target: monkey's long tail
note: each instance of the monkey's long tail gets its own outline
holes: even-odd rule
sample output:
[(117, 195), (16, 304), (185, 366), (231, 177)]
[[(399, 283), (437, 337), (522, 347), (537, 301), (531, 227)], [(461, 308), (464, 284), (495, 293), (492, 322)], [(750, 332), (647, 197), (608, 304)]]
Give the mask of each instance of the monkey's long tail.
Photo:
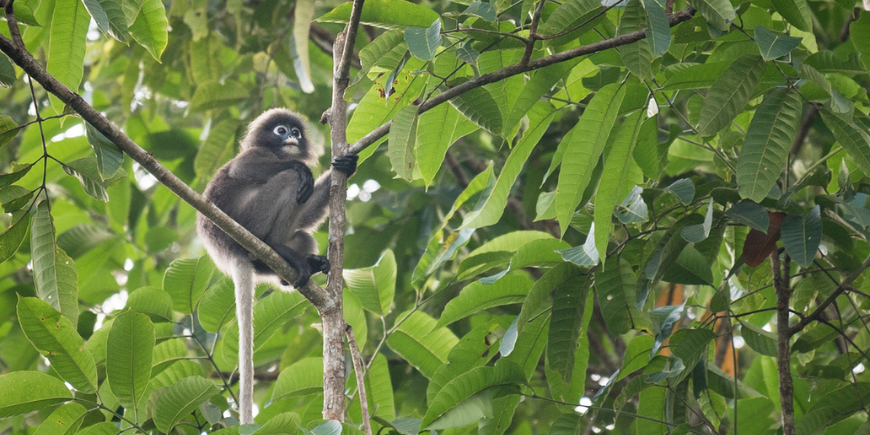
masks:
[(248, 261), (238, 261), (233, 272), (233, 279), (235, 290), (237, 321), (239, 328), (239, 368), (240, 378), (239, 411), (241, 424), (253, 424), (253, 324), (254, 282), (253, 284), (254, 272), (253, 267)]

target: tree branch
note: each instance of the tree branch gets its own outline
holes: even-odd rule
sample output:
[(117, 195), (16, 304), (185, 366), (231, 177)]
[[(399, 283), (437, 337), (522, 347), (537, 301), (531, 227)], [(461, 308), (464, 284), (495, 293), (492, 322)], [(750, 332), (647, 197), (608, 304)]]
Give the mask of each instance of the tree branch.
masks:
[[(183, 182), (161, 164), (149, 153), (134, 142), (109, 120), (80, 97), (48, 73), (29, 52), (16, 46), (12, 40), (0, 35), (0, 50), (4, 53), (47, 91), (53, 94), (103, 134), (181, 199), (201, 213), (251, 253), (266, 264), (287, 282), (293, 282), (297, 275), (295, 270), (291, 267), (271, 248)], [(335, 304), (318, 285), (310, 282), (297, 290), (319, 309), (327, 309)]]
[[(585, 55), (590, 54), (625, 45), (641, 40), (646, 37), (646, 28), (629, 33), (533, 60), (525, 64), (518, 63), (484, 75), (478, 76), (445, 91), (423, 102), (419, 107), (418, 114), (421, 114), (463, 93), (513, 76)], [(358, 153), (386, 135), (390, 131), (391, 121), (388, 121), (349, 146), (348, 153)], [(690, 19), (694, 16), (695, 11), (691, 6), (668, 17), (671, 27)]]
[(809, 324), (814, 321), (821, 319), (822, 314), (828, 306), (834, 302), (842, 293), (848, 289), (852, 282), (856, 279), (868, 268), (870, 268), (870, 257), (868, 257), (858, 268), (846, 276), (836, 289), (811, 313), (804, 318), (789, 330), (789, 334), (793, 335), (803, 330)]
[(346, 335), (350, 351), (351, 358), (356, 376), (361, 411), (364, 431), (366, 435), (372, 435), (372, 430), (365, 386), (365, 373), (363, 366), (362, 357), (358, 348), (353, 329), (350, 325), (346, 325)]
[(774, 286), (776, 294), (777, 324), (777, 361), (779, 380), (779, 388), (781, 407), (781, 415), (783, 435), (795, 435), (795, 427), (793, 399), (793, 382), (790, 367), (790, 350), (789, 307), (789, 302), (792, 292), (789, 279), (790, 275), (790, 257), (785, 253), (784, 267), (781, 268), (778, 250), (774, 250), (770, 255)]

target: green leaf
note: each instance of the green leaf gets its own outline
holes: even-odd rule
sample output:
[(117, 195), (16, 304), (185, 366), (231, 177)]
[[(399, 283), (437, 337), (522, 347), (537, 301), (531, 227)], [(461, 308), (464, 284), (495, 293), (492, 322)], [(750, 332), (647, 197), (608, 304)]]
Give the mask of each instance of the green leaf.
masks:
[(360, 50), (359, 56), (362, 67), (357, 77), (360, 78), (367, 74), (376, 66), (380, 66), (392, 70), (399, 62), (401, 55), (396, 56), (400, 51), (402, 55), (408, 49), (404, 41), (404, 33), (399, 30), (389, 30), (380, 35)]
[[(4, 54), (0, 53), (0, 86), (8, 88), (12, 86), (16, 79), (16, 75), (15, 70), (9, 58)], [(4, 130), (2, 122), (0, 120), (0, 132)], [(0, 140), (0, 147), (4, 143)], [(8, 118), (7, 116), (3, 115), (3, 117)], [(2, 138), (2, 132), (0, 135)]]
[(734, 220), (756, 230), (766, 233), (769, 225), (769, 218), (768, 214), (761, 206), (754, 202), (748, 200), (744, 200), (731, 207), (725, 214)]
[[(46, 70), (62, 84), (74, 92), (77, 92), (83, 76), (84, 60), (88, 27), (91, 19), (83, 3), (78, 0), (56, 0), (51, 23)], [(52, 104), (57, 112), (61, 112), (62, 104), (52, 96)]]
[(239, 82), (231, 80), (227, 80), (223, 83), (215, 82), (202, 83), (196, 90), (191, 98), (189, 111), (193, 112), (204, 111), (234, 106), (249, 97), (249, 91)]
[(149, 386), (156, 391), (174, 384), (187, 377), (194, 376), (206, 376), (205, 371), (199, 363), (189, 359), (184, 360), (179, 360), (171, 363), (162, 371), (153, 377)]
[(24, 240), (31, 222), (31, 213), (20, 211), (12, 214), (10, 227), (0, 235), (0, 263), (4, 262), (13, 257), (20, 247)]
[(301, 90), (306, 93), (310, 93), (314, 91), (314, 86), (311, 80), (311, 73), (309, 51), (309, 39), (311, 23), (314, 17), (315, 11), (315, 0), (302, 0), (296, 2), (294, 9), (293, 34), (292, 35), (294, 68)]
[[(440, 18), (438, 13), (428, 7), (401, 0), (370, 0), (365, 3), (361, 16), (361, 24), (390, 29), (398, 28), (403, 29), (409, 26), (415, 26), (425, 28), (431, 25), (433, 21)], [(320, 22), (335, 23), (347, 23), (353, 4), (345, 3), (315, 20)]]
[(112, 142), (94, 127), (89, 123), (85, 122), (88, 141), (95, 152), (98, 170), (103, 180), (106, 180), (116, 173), (123, 163), (124, 155), (122, 151)]
[(709, 236), (712, 227), (713, 209), (713, 198), (710, 198), (705, 218), (702, 224), (689, 225), (682, 228), (681, 231), (681, 236), (687, 241), (691, 243), (699, 243), (705, 240)]
[(590, 225), (590, 229), (584, 244), (569, 249), (556, 251), (560, 253), (563, 259), (579, 266), (593, 266), (597, 265), (600, 259), (599, 251), (596, 247), (595, 234), (595, 221)]
[(231, 322), (235, 317), (235, 304), (234, 285), (231, 279), (225, 277), (210, 287), (203, 295), (197, 310), (201, 326), (208, 332), (216, 333), (225, 325)]
[(56, 244), (54, 225), (47, 200), (39, 203), (31, 231), (31, 255), (33, 263), (33, 273), (38, 297), (46, 302), (73, 322), (77, 322), (79, 311), (78, 302), (77, 275), (74, 262)]
[(469, 134), (476, 130), (477, 126), (462, 116), (451, 104), (441, 104), (419, 116), (416, 141), (415, 154), (417, 166), (426, 185), (431, 185), (444, 160), (448, 148), (460, 138)]
[[(678, 384), (690, 374), (692, 370), (706, 353), (708, 344), (716, 337), (715, 333), (708, 329), (687, 329), (685, 333), (681, 336), (679, 341), (674, 348), (672, 340), (671, 350), (674, 356), (682, 360), (685, 369), (674, 377), (673, 382)], [(676, 335), (672, 337), (673, 341), (677, 336)]]
[(831, 81), (820, 72), (806, 63), (802, 63), (798, 70), (800, 77), (805, 79), (821, 88), (831, 96), (830, 104), (833, 111), (840, 114), (851, 113), (854, 109), (854, 103), (844, 97), (833, 88)]
[[(629, 70), (635, 75), (642, 79), (646, 78), (650, 75), (652, 62), (652, 54), (650, 46), (650, 42), (641, 41), (637, 41), (621, 47), (619, 53), (620, 58)], [(618, 34), (623, 35), (645, 28), (647, 19), (646, 14), (641, 4), (641, 0), (630, 0), (627, 5), (619, 23)]]
[(97, 372), (93, 357), (84, 347), (84, 341), (70, 320), (57, 311), (48, 304), (36, 298), (19, 298), (17, 308), (19, 323), (25, 335), (38, 351), (50, 361), (53, 369), (57, 371), (61, 378), (69, 383), (79, 391), (85, 393), (92, 393), (96, 391), (97, 383)]
[(425, 28), (413, 26), (406, 28), (404, 32), (404, 38), (412, 55), (424, 61), (429, 61), (433, 60), (441, 43), (441, 22), (440, 18), (433, 21), (429, 26)]
[(777, 356), (777, 339), (776, 334), (766, 331), (759, 327), (747, 322), (741, 322), (741, 335), (744, 339), (749, 347), (760, 354), (775, 357)]
[(639, 186), (635, 186), (622, 202), (616, 209), (614, 213), (622, 224), (632, 223), (640, 223), (649, 221), (649, 211), (646, 203), (641, 196), (643, 189)]
[[(850, 38), (858, 52), (860, 52), (863, 56), (864, 61), (863, 61), (866, 68), (870, 64), (870, 37), (870, 18), (865, 14), (850, 24), (849, 29)], [(865, 2), (865, 11), (867, 5)]]
[[(276, 291), (256, 303), (254, 307), (253, 318), (253, 344), (255, 355), (278, 330), (290, 320), (300, 315), (309, 305), (304, 297), (299, 292), (290, 292)], [(239, 339), (237, 322), (235, 321), (224, 326), (222, 342), (224, 355), (234, 360), (239, 351), (238, 347)]]
[(573, 279), (580, 279), (580, 269), (568, 263), (561, 263), (546, 273), (534, 283), (524, 301), (519, 315), (515, 321), (517, 332), (521, 333), (540, 309), (544, 308), (546, 301), (555, 290), (564, 283)]
[[(12, 118), (6, 115), (0, 115), (0, 147), (4, 146), (16, 136), (21, 129), (19, 128), (18, 124), (13, 121)], [(9, 181), (3, 186), (10, 184), (15, 181)], [(0, 176), (0, 180), (2, 180), (4, 176)]]
[(812, 32), (812, 13), (808, 5), (807, 0), (771, 0), (776, 11), (792, 25), (801, 30), (808, 32)]
[[(129, 40), (128, 20), (124, 13), (121, 0), (96, 0), (104, 13), (107, 20), (108, 28), (100, 27), (101, 31), (106, 32), (119, 41), (126, 44)], [(94, 3), (94, 0), (87, 0), (85, 3), (90, 11), (90, 5)]]
[(570, 61), (561, 62), (545, 67), (536, 71), (532, 77), (523, 87), (506, 120), (506, 124), (509, 128), (509, 133), (508, 137), (513, 138), (521, 126), (522, 119), (531, 108), (545, 95), (550, 92), (559, 81), (565, 79), (565, 76), (579, 63), (579, 59), (569, 60)]
[[(669, 338), (674, 330), (674, 327), (681, 317), (686, 303), (679, 305), (672, 305), (659, 307), (650, 311), (650, 317), (652, 322), (655, 339), (649, 354), (649, 359), (653, 358), (665, 340)], [(626, 352), (626, 360), (628, 357), (628, 349)], [(626, 375), (631, 372), (624, 371)]]
[(367, 382), (366, 387), (369, 399), (372, 403), (369, 409), (374, 409), (374, 415), (389, 419), (394, 419), (396, 415), (393, 386), (389, 371), (388, 363), (384, 355), (379, 353), (375, 355), (370, 367), (366, 373), (366, 378)]
[(393, 170), (396, 172), (397, 176), (408, 181), (412, 181), (415, 163), (414, 152), (416, 146), (417, 126), (418, 123), (417, 106), (405, 106), (394, 116), (390, 130), (388, 142), (388, 153)]
[(557, 112), (550, 105), (542, 103), (535, 108), (531, 118), (529, 129), (524, 132), (523, 136), (511, 152), (504, 165), (493, 188), (488, 192), (484, 192), (473, 211), (466, 215), (460, 229), (479, 228), (496, 224), (502, 216), (506, 208), (510, 191), (534, 148), (546, 131)]
[(494, 22), (497, 18), (497, 9), (492, 3), (480, 1), (474, 1), (461, 13), (464, 15), (471, 15), (479, 17), (487, 21)]
[(665, 54), (670, 46), (671, 42), (671, 35), (670, 26), (665, 13), (663, 9), (656, 0), (642, 0), (646, 15), (647, 36), (653, 57), (656, 58)]
[(405, 313), (399, 315), (397, 319), (407, 318), (387, 340), (387, 345), (410, 364), (416, 368), (427, 378), (431, 378), (440, 365), (446, 362), (450, 350), (460, 340), (446, 327), (435, 328), (437, 322), (426, 314), (418, 311), (409, 314)]
[(627, 117), (618, 128), (604, 162), (602, 174), (594, 201), (595, 246), (599, 248), (598, 253), (599, 257), (607, 255), (608, 242), (613, 231), (612, 219), (617, 200), (631, 192), (635, 185), (643, 181), (643, 176), (639, 168), (631, 157), (640, 129), (643, 111), (639, 111)]
[(135, 409), (139, 407), (151, 376), (153, 349), (155, 345), (155, 333), (153, 324), (145, 314), (134, 312), (126, 312), (119, 315), (113, 323), (107, 339), (106, 360), (106, 375), (112, 392), (123, 407)]
[(168, 42), (168, 22), (165, 9), (161, 0), (144, 0), (135, 21), (130, 25), (129, 30), (133, 38), (143, 47), (159, 62)]
[(154, 424), (162, 432), (167, 433), (183, 419), (196, 410), (200, 404), (206, 402), (221, 390), (211, 381), (199, 376), (192, 376), (183, 379), (161, 391), (157, 397), (154, 406)]
[(612, 257), (605, 261), (604, 265), (595, 271), (595, 278), (596, 294), (608, 331), (615, 336), (623, 334), (633, 328), (638, 329), (644, 326), (648, 321), (641, 318), (641, 313), (635, 307), (636, 300), (635, 291), (637, 281), (631, 266), (623, 259)]
[(426, 391), (426, 401), (431, 404), (440, 390), (448, 383), (460, 375), (467, 372), (476, 367), (486, 366), (495, 355), (497, 349), (495, 345), (503, 328), (503, 323), (493, 319), (482, 323), (472, 328), (451, 350), (448, 356), (448, 362), (440, 366), (430, 381)]
[(768, 194), (785, 167), (789, 153), (796, 136), (802, 113), (802, 106), (799, 93), (787, 88), (779, 88), (766, 95), (752, 119), (739, 155), (737, 166), (737, 180), (741, 197), (760, 203)]
[(323, 361), (321, 357), (308, 357), (300, 360), (283, 369), (275, 383), (271, 399), (272, 402), (285, 398), (316, 393), (322, 390), (323, 384)]
[(736, 17), (735, 11), (729, 0), (687, 0), (690, 5), (700, 12), (703, 17), (711, 24), (719, 30), (723, 32), (727, 32)]
[(384, 316), (390, 312), (396, 288), (397, 270), (395, 255), (391, 250), (386, 250), (374, 266), (358, 269), (343, 269), (343, 277), (348, 288), (359, 298), (363, 308), (377, 315)]
[(802, 38), (792, 37), (780, 35), (772, 31), (761, 26), (756, 26), (754, 32), (756, 42), (760, 50), (762, 58), (766, 61), (774, 60), (789, 53), (800, 45)]
[(173, 308), (177, 311), (187, 314), (192, 313), (196, 308), (203, 293), (206, 289), (216, 268), (208, 255), (198, 258), (183, 259), (173, 261), (167, 269), (163, 277), (163, 289), (172, 299)]
[(781, 231), (781, 235), (786, 251), (796, 263), (805, 268), (812, 264), (821, 241), (822, 231), (822, 223), (819, 204), (817, 205), (805, 216), (800, 216), (789, 214), (784, 219)]
[(501, 361), (494, 367), (479, 367), (459, 376), (441, 389), (435, 397), (428, 409), (421, 423), (422, 429), (439, 427), (437, 421), (451, 409), (459, 405), (481, 391), (494, 386), (525, 382), (525, 377), (521, 367), (509, 361)]
[(155, 322), (166, 321), (173, 321), (172, 306), (172, 299), (168, 293), (159, 288), (153, 287), (142, 287), (130, 293), (126, 305), (129, 309), (146, 314)]
[(208, 133), (208, 136), (199, 149), (194, 160), (194, 171), (198, 177), (209, 178), (225, 163), (233, 157), (236, 134), (240, 124), (239, 120), (235, 118), (229, 118), (223, 120), (212, 126)]
[(823, 122), (833, 132), (834, 136), (843, 147), (861, 171), (865, 174), (870, 174), (870, 134), (864, 129), (858, 126), (853, 122), (848, 121), (827, 110), (823, 109), (821, 111)]
[(574, 372), (575, 358), (581, 331), (583, 327), (588, 292), (591, 286), (588, 278), (570, 280), (563, 283), (555, 289), (547, 346), (547, 362), (550, 368), (558, 374), (564, 384), (571, 385)]
[[(549, 17), (540, 29), (542, 34), (550, 36), (575, 28), (579, 24), (583, 23), (601, 8), (601, 3), (596, 0), (568, 0), (560, 5)], [(581, 32), (584, 32), (592, 29), (593, 25), (586, 25)], [(569, 34), (575, 38), (580, 35), (573, 32)]]
[(736, 115), (744, 109), (766, 69), (766, 64), (760, 56), (747, 54), (742, 56), (733, 62), (715, 81), (706, 96), (698, 124), (698, 133), (702, 136), (712, 136), (730, 124)]
[(557, 215), (561, 233), (565, 233), (575, 210), (579, 205), (600, 156), (606, 144), (617, 117), (626, 89), (618, 84), (610, 84), (600, 89), (588, 104), (579, 121), (566, 136), (560, 144), (560, 148), (565, 147), (555, 198)]
[(106, 188), (114, 183), (118, 180), (126, 177), (126, 171), (119, 169), (114, 173), (110, 175), (106, 175), (106, 179), (99, 173), (97, 158), (92, 156), (64, 163), (63, 168), (65, 172), (76, 177), (87, 194), (94, 198), (107, 203), (109, 199)]
[(695, 193), (695, 189), (692, 179), (684, 178), (675, 181), (665, 188), (665, 190), (673, 195), (678, 201), (684, 205), (688, 205), (692, 203)]
[(524, 301), (529, 290), (532, 286), (532, 281), (525, 277), (517, 275), (508, 275), (492, 284), (487, 285), (480, 282), (474, 282), (464, 288), (460, 294), (448, 302), (444, 308), (436, 326), (437, 327), (445, 326), (479, 312), (493, 307), (520, 303)]
[(185, 340), (181, 338), (173, 338), (159, 343), (154, 347), (152, 359), (152, 373), (157, 373), (161, 372), (174, 362), (187, 359), (189, 353)]
[[(478, 87), (465, 92), (450, 100), (450, 104), (466, 117), (466, 118), (497, 136), (502, 134), (503, 124), (503, 117), (500, 106), (496, 102), (489, 90), (482, 87)], [(449, 86), (453, 87), (458, 85), (462, 82), (456, 81), (452, 81)]]
[(81, 425), (85, 416), (89, 411), (79, 403), (71, 402), (63, 405), (54, 410), (45, 420), (34, 433), (34, 435), (71, 435), (76, 433)]
[[(0, 202), (5, 213), (12, 213), (21, 209), (25, 206), (29, 204), (34, 195), (35, 191), (33, 191), (17, 185), (12, 185), (0, 189)], [(13, 219), (13, 224), (19, 220), (17, 219)]]
[(42, 409), (46, 407), (73, 399), (73, 395), (60, 379), (41, 372), (29, 371), (16, 371), (0, 376), (0, 419)]

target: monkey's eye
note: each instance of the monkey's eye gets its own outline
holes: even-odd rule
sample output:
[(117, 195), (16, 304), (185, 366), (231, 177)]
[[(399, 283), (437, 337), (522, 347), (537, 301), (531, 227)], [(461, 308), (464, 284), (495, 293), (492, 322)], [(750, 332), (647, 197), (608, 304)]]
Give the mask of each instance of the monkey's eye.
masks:
[(298, 139), (302, 137), (302, 135), (301, 130), (295, 127), (291, 129), (291, 135), (296, 138)]
[(285, 126), (278, 126), (274, 129), (274, 133), (282, 137), (286, 135), (288, 130), (287, 129)]

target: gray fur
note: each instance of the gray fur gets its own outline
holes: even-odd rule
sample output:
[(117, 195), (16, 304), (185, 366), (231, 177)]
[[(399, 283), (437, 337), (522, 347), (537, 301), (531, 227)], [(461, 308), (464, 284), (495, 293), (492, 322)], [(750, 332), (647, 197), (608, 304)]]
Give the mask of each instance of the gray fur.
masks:
[[(280, 254), (299, 274), (294, 287), (305, 285), (312, 273), (329, 271), (329, 264), (325, 257), (317, 255), (318, 247), (311, 233), (321, 225), (327, 213), (330, 180), (333, 169), (329, 169), (315, 181), (308, 166), (317, 161), (305, 136), (305, 124), (299, 116), (286, 109), (272, 109), (262, 114), (251, 123), (241, 145), (239, 154), (219, 169), (205, 190), (203, 196)], [(199, 214), (197, 222), (198, 233), (207, 251), (221, 271), (233, 278), (236, 291), (238, 322), (240, 326), (240, 420), (242, 424), (252, 423), (253, 379), (252, 315), (254, 282), (285, 283), (265, 264), (254, 258), (240, 245), (206, 218)], [(355, 171), (357, 156), (351, 155), (336, 159), (333, 165), (340, 171), (349, 175)]]

